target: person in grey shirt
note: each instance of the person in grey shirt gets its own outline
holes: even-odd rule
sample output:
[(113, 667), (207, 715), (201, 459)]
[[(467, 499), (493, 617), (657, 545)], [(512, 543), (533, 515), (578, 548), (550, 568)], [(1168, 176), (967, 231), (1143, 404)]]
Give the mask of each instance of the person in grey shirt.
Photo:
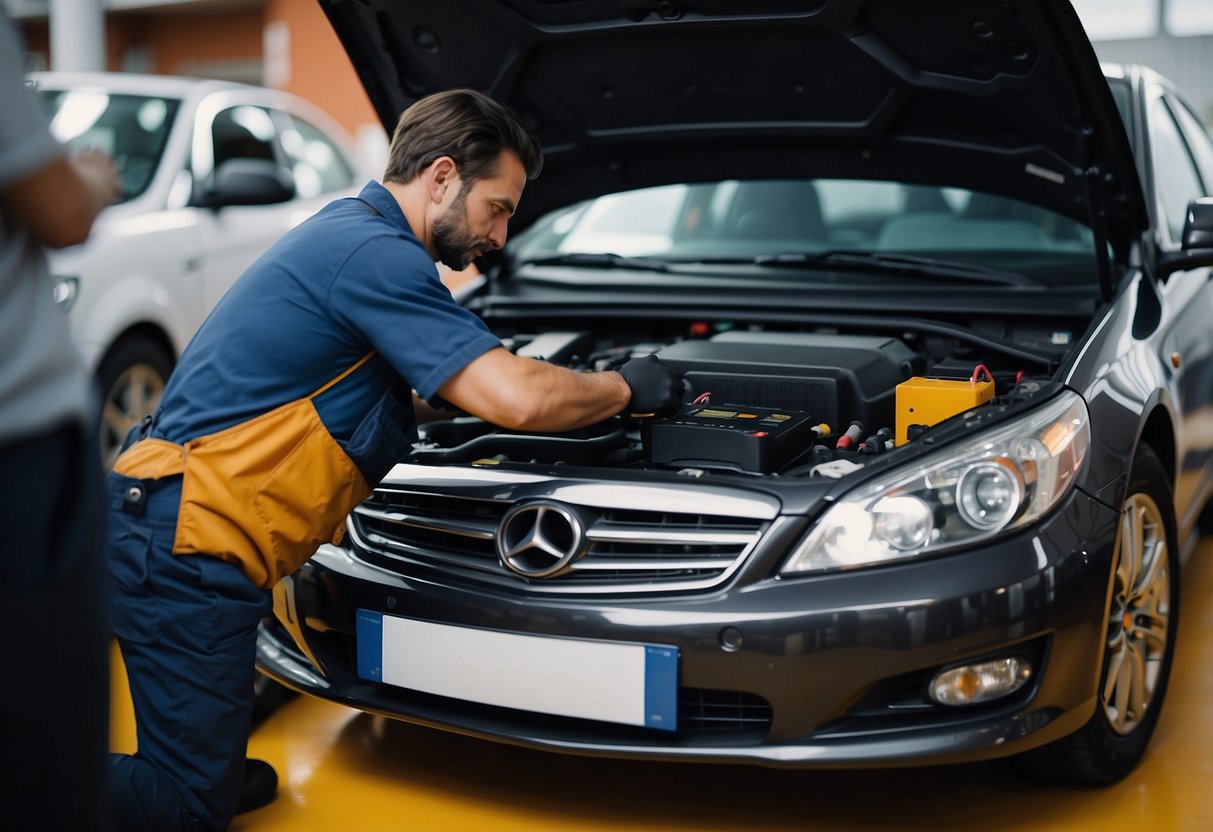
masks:
[(83, 243), (98, 213), (119, 195), (119, 178), (109, 157), (91, 152), (72, 158), (52, 136), (40, 104), (24, 80), (21, 49), (14, 27), (0, 2), (0, 258), (0, 525), (5, 538), (0, 550), (0, 633), (7, 635), (0, 656), (0, 757), (8, 761), (0, 781), (0, 825), (6, 830), (104, 829), (107, 822), (104, 781), (108, 715), (108, 633), (103, 558), (104, 516), (99, 452), (91, 415), (89, 378), (69, 335), (67, 318), (55, 301), (44, 248)]

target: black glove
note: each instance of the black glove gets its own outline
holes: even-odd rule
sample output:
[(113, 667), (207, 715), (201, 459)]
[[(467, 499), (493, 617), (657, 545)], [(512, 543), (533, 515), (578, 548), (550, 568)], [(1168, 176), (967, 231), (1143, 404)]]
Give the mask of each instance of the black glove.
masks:
[(617, 369), (632, 391), (632, 398), (624, 411), (624, 415), (635, 414), (666, 415), (675, 411), (680, 404), (680, 398), (684, 389), (683, 381), (662, 364), (655, 355), (648, 355), (632, 359)]

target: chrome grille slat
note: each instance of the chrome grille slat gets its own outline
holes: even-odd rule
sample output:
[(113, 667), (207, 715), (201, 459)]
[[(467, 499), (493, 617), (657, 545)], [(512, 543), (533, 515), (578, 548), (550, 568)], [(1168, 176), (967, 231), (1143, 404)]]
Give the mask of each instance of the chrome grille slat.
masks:
[(592, 542), (655, 543), (697, 545), (717, 545), (721, 546), (738, 545), (743, 546), (753, 541), (754, 531), (729, 532), (725, 531), (679, 530), (636, 529), (631, 525), (614, 524), (607, 522), (599, 522), (587, 530), (587, 536)]
[[(712, 587), (731, 576), (754, 548), (771, 521), (750, 516), (731, 516), (719, 513), (723, 501), (713, 504), (718, 513), (695, 514), (681, 509), (688, 501), (678, 502), (678, 510), (644, 509), (627, 504), (617, 508), (601, 501), (588, 505), (569, 499), (561, 501), (584, 517), (586, 554), (571, 563), (568, 571), (548, 577), (525, 579), (506, 568), (499, 560), (493, 543), (501, 520), (517, 503), (534, 497), (478, 494), (469, 496), (454, 483), (444, 483), (441, 492), (402, 486), (381, 487), (350, 516), (349, 527), (355, 556), (400, 574), (411, 574), (418, 568), (439, 568), (456, 581), (459, 574), (526, 592), (593, 593), (687, 590)], [(561, 494), (540, 493), (539, 499), (560, 502)]]
[(730, 561), (723, 563), (721, 559), (707, 560), (691, 560), (671, 560), (661, 561), (640, 560), (633, 562), (618, 560), (584, 560), (573, 563), (571, 567), (574, 571), (602, 571), (613, 570), (626, 571), (630, 570), (639, 571), (647, 570), (664, 571), (695, 569), (719, 569)]
[[(419, 547), (384, 538), (380, 535), (369, 535), (366, 539), (356, 538), (360, 545), (403, 564), (410, 560), (423, 562), (434, 558), (432, 551)], [(496, 560), (491, 560), (485, 557), (455, 553), (443, 553), (443, 563), (468, 569), (499, 571)]]
[(362, 505), (355, 509), (357, 513), (392, 523), (475, 538), (492, 540), (496, 530), (495, 525), (465, 521), (444, 520), (427, 518), (419, 515), (385, 511)]

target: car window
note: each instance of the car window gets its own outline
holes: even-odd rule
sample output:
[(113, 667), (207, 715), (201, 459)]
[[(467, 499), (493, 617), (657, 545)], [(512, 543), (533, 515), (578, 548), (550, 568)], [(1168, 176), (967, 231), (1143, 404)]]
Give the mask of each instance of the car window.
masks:
[(298, 193), (303, 197), (310, 197), (345, 189), (355, 184), (352, 167), (334, 142), (319, 129), (300, 117), (288, 115), (289, 125), (281, 134), (281, 145), (290, 159)]
[(707, 260), (745, 260), (772, 255), (847, 250), (925, 254), (1011, 269), (1004, 261), (1008, 252), (1031, 264), (1069, 264), (1070, 282), (1095, 281), (1092, 231), (1078, 223), (1044, 209), (1002, 197), (960, 189), (882, 181), (819, 179), (815, 180), (738, 180), (661, 186), (608, 195), (548, 215), (517, 239), (511, 250), (519, 260), (578, 253), (604, 253), (687, 262)]
[(628, 194), (609, 195), (593, 201), (587, 210), (585, 221), (576, 223), (559, 242), (557, 248), (562, 252), (602, 253), (607, 252), (625, 255), (651, 255), (668, 251), (674, 243), (678, 231), (675, 227), (682, 207), (686, 201), (688, 188), (685, 184), (647, 189), (639, 200)]
[(1213, 142), (1204, 126), (1183, 102), (1176, 100), (1174, 109), (1186, 139), (1197, 161), (1204, 187), (1204, 195), (1213, 194)]
[(1150, 116), (1153, 166), (1155, 175), (1156, 198), (1165, 228), (1169, 231), (1170, 239), (1177, 242), (1181, 239), (1189, 202), (1202, 195), (1202, 187), (1189, 149), (1181, 134), (1170, 108), (1162, 97), (1156, 97), (1152, 102)]
[(249, 105), (238, 105), (221, 110), (212, 121), (212, 137), (215, 168), (232, 159), (258, 159), (276, 161), (274, 142), (276, 131), (269, 111), (261, 107)]
[(102, 150), (113, 158), (122, 182), (122, 200), (129, 200), (143, 193), (150, 184), (162, 157), (169, 133), (180, 106), (179, 100), (162, 97), (108, 93), (98, 89), (44, 90), (41, 97), (50, 117), (52, 133), (72, 150), (90, 148)]
[(1109, 84), (1118, 113), (1132, 142), (1133, 135), (1133, 126), (1131, 122), (1131, 86), (1123, 80), (1109, 79)]

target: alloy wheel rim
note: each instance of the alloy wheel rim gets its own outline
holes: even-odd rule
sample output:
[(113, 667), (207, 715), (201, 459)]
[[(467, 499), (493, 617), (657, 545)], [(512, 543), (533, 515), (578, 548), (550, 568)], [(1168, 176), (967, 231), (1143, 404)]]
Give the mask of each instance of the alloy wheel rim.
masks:
[(1102, 706), (1110, 726), (1119, 735), (1131, 734), (1144, 720), (1154, 700), (1168, 644), (1170, 613), (1170, 581), (1166, 532), (1161, 513), (1155, 501), (1146, 494), (1138, 493), (1128, 499), (1120, 519), (1113, 593), (1109, 619), (1106, 651), (1108, 656), (1107, 672), (1101, 693)]
[(121, 374), (108, 392), (103, 407), (101, 421), (101, 451), (104, 464), (107, 470), (113, 466), (122, 442), (131, 428), (155, 409), (164, 390), (165, 383), (159, 372), (149, 364), (134, 364)]

